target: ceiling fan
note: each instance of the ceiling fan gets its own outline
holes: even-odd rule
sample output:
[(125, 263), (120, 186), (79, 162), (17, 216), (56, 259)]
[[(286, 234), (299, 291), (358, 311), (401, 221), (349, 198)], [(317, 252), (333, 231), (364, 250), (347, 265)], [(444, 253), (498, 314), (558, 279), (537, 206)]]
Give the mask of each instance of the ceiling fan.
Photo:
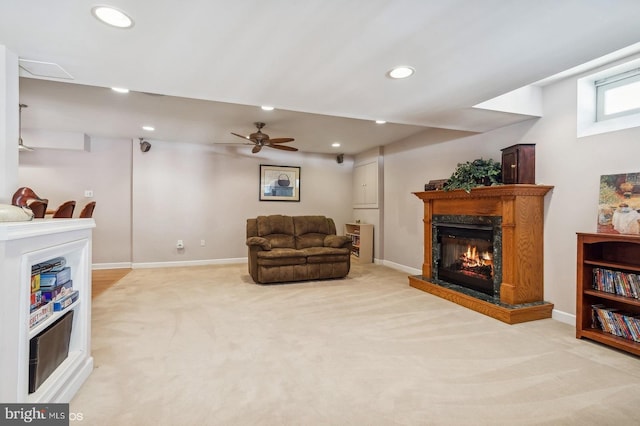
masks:
[(270, 139), (269, 135), (261, 132), (261, 130), (266, 124), (258, 121), (253, 124), (258, 128), (257, 132), (253, 133), (248, 136), (244, 136), (236, 133), (231, 132), (231, 134), (250, 141), (255, 145), (252, 149), (252, 153), (257, 153), (265, 146), (277, 149), (289, 151), (298, 151), (298, 149), (296, 148), (280, 144), (294, 141), (294, 138), (278, 138)]

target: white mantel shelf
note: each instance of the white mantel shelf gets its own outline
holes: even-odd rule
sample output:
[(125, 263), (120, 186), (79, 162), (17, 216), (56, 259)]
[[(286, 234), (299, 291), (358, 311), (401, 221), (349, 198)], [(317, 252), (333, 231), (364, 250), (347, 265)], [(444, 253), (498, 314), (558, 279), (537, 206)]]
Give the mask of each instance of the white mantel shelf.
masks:
[[(0, 222), (0, 310), (0, 395), (0, 401), (4, 403), (36, 403), (69, 402), (93, 370), (93, 359), (90, 352), (91, 296), (91, 264), (92, 230), (95, 226), (94, 219), (37, 219), (29, 222)], [(79, 291), (79, 300), (68, 309), (74, 309), (74, 316), (68, 357), (34, 393), (28, 394), (29, 366), (29, 340), (39, 330), (60, 316), (56, 313), (41, 326), (29, 330), (31, 266), (59, 256), (64, 257), (71, 268), (73, 287)]]
[(36, 219), (32, 221), (16, 222), (0, 222), (0, 241), (5, 241), (52, 234), (84, 229), (95, 228), (95, 221), (91, 219)]

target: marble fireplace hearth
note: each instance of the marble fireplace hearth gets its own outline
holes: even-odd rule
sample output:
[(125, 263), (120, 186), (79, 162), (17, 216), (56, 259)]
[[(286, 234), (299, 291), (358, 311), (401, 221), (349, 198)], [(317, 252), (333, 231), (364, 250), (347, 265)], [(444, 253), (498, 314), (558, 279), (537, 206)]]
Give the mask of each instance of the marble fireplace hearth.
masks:
[[(469, 194), (463, 190), (414, 192), (424, 203), (424, 260), (421, 275), (408, 277), (410, 285), (507, 323), (512, 324), (551, 317), (553, 305), (543, 300), (543, 228), (544, 196), (554, 187), (550, 186), (516, 184), (473, 188)], [(494, 250), (500, 258), (496, 259), (499, 269), (494, 281), (494, 290), (482, 292), (440, 279), (434, 257), (437, 252), (436, 228), (443, 217), (487, 218), (493, 223), (497, 237), (494, 243)]]

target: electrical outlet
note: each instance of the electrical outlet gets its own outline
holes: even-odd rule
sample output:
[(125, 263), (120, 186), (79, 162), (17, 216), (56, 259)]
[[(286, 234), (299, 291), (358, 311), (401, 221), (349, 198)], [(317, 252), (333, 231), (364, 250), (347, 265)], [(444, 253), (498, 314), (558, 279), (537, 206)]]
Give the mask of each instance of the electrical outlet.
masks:
[(204, 239), (203, 238), (200, 242), (201, 247), (207, 246), (206, 245), (206, 243)]
[(84, 192), (84, 196), (87, 198), (92, 198), (94, 196), (93, 191), (93, 190), (88, 189), (90, 190), (85, 190)]
[(183, 240), (178, 240), (176, 246), (177, 249), (184, 249), (184, 245)]

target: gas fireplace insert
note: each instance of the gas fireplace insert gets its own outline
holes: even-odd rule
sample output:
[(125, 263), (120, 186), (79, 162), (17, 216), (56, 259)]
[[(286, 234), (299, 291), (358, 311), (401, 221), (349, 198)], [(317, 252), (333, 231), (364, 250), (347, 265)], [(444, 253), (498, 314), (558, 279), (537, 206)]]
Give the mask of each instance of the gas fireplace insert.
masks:
[(443, 218), (433, 223), (434, 250), (433, 263), (434, 279), (484, 293), (490, 296), (499, 296), (501, 262), (500, 249), (500, 228), (499, 223), (495, 224), (499, 218), (468, 216)]

